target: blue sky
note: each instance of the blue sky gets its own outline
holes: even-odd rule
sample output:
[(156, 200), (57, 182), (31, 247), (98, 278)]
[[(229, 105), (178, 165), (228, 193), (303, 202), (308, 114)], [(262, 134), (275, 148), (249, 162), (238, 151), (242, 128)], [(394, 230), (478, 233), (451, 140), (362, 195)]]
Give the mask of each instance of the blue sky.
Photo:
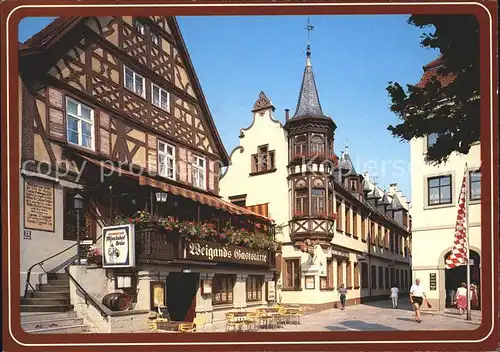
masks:
[[(410, 159), (409, 144), (392, 137), (386, 127), (399, 121), (389, 110), (390, 100), (385, 89), (389, 81), (397, 81), (402, 84), (417, 83), (422, 74), (422, 66), (436, 58), (438, 51), (424, 49), (420, 45), (420, 35), (430, 29), (423, 30), (407, 24), (408, 15), (339, 15), (334, 16), (310, 16), (310, 22), (315, 27), (311, 35), (312, 63), (323, 111), (336, 122), (335, 149), (338, 156), (346, 143), (349, 148), (349, 152), (357, 172), (368, 170), (382, 188), (396, 181), (404, 194), (411, 198), (409, 166)], [(294, 113), (298, 97), (305, 61), (307, 16), (239, 16), (215, 17), (179, 17), (178, 21), (203, 90), (215, 122), (228, 153), (239, 144), (239, 129), (250, 125), (252, 118), (251, 109), (261, 90), (266, 93), (276, 107), (276, 118), (284, 122), (284, 109), (289, 108)], [(26, 18), (19, 24), (19, 40), (24, 41), (47, 25), (53, 19), (47, 18)]]

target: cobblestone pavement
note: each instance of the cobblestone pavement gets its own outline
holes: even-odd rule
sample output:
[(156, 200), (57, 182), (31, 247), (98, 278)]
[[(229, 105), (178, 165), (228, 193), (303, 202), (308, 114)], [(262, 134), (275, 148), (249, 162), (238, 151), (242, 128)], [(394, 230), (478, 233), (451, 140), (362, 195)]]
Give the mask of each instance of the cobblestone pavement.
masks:
[[(480, 311), (472, 311), (472, 320), (467, 322), (465, 314), (461, 316), (454, 309), (450, 309), (443, 312), (427, 311), (423, 311), (421, 315), (422, 322), (418, 323), (414, 321), (414, 314), (409, 303), (401, 302), (397, 309), (392, 308), (391, 302), (387, 301), (380, 301), (371, 303), (347, 307), (344, 311), (337, 309), (332, 309), (306, 315), (302, 317), (300, 325), (287, 325), (276, 330), (268, 330), (264, 329), (259, 331), (296, 331), (300, 332), (307, 331), (369, 331), (424, 330), (473, 330), (479, 327), (481, 320), (481, 315)], [(224, 327), (217, 327), (215, 331), (223, 331)]]

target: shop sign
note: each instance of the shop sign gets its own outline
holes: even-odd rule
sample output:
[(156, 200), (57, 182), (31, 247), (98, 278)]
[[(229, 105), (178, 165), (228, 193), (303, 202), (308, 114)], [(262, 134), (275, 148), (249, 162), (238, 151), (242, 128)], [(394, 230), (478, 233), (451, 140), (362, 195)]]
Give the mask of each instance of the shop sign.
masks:
[(349, 252), (348, 252), (341, 250), (333, 248), (331, 250), (332, 257), (335, 257), (344, 259), (349, 260)]
[(185, 259), (205, 261), (238, 263), (243, 264), (262, 265), (269, 266), (269, 253), (266, 251), (258, 251), (242, 247), (230, 246), (226, 246), (216, 243), (189, 242), (186, 247), (185, 255)]
[(135, 233), (134, 225), (121, 225), (117, 226), (103, 227), (102, 232), (103, 264), (103, 268), (110, 268), (133, 267), (135, 266)]
[(267, 282), (266, 299), (268, 301), (275, 301), (276, 299), (276, 288), (275, 281), (269, 281)]
[(429, 289), (432, 290), (436, 290), (437, 285), (436, 284), (436, 273), (430, 273), (429, 276)]

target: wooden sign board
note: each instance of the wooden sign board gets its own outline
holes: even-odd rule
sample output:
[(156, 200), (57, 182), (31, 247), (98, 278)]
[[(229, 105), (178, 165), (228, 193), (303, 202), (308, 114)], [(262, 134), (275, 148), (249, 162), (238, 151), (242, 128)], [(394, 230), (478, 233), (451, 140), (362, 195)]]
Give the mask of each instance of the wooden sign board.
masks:
[(185, 259), (205, 261), (216, 262), (224, 262), (265, 266), (269, 266), (269, 251), (259, 251), (243, 247), (231, 246), (226, 246), (219, 243), (211, 242), (204, 243), (200, 242), (189, 242), (186, 247), (185, 255)]
[(54, 190), (54, 185), (52, 182), (44, 181), (32, 178), (24, 180), (24, 226), (26, 229), (46, 231), (51, 232), (55, 232), (55, 226), (54, 203), (55, 199)]
[(269, 301), (275, 301), (276, 299), (276, 288), (275, 281), (268, 281), (266, 284), (266, 300)]
[(436, 285), (436, 273), (430, 273), (429, 276), (429, 289), (432, 290), (436, 290), (437, 286)]

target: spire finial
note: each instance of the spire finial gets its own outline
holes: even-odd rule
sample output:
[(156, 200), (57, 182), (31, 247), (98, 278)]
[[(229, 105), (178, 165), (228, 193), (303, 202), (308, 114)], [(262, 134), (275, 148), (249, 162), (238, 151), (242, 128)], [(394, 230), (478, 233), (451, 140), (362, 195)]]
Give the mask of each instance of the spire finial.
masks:
[(307, 47), (306, 56), (307, 56), (306, 60), (307, 66), (309, 66), (311, 65), (310, 60), (311, 51), (310, 42), (310, 35), (312, 31), (314, 28), (315, 27), (310, 24), (310, 19), (308, 16), (308, 23), (306, 27), (305, 28), (307, 31), (308, 32), (307, 37)]

